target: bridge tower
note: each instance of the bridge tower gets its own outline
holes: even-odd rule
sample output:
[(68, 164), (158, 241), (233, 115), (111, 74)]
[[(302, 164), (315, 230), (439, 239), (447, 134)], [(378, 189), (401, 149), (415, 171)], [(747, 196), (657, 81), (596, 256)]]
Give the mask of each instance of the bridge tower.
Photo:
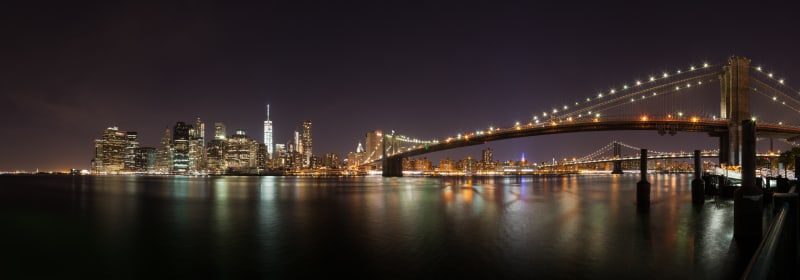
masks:
[(620, 160), (619, 159), (621, 155), (621, 146), (619, 142), (615, 141), (614, 140), (612, 150), (613, 148), (613, 155), (615, 159), (613, 162), (613, 167), (612, 174), (623, 174), (622, 165), (622, 161)]
[(382, 177), (402, 177), (402, 164), (403, 158), (401, 157), (389, 156), (397, 151), (398, 147), (396, 142), (394, 133), (390, 134), (383, 134), (382, 145)]
[(751, 59), (737, 56), (733, 56), (728, 59), (728, 65), (723, 67), (723, 71), (719, 77), (721, 85), (721, 89), (720, 118), (728, 120), (728, 129), (727, 133), (719, 133), (720, 143), (719, 162), (731, 165), (741, 165), (742, 161), (742, 126), (741, 121), (751, 119), (750, 108), (749, 71)]

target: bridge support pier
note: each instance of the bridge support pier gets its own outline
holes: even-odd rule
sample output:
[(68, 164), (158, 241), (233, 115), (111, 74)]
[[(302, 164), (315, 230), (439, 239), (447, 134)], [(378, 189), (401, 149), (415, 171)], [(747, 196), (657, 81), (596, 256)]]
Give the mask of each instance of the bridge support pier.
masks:
[(759, 244), (762, 238), (763, 192), (755, 185), (755, 167), (756, 153), (755, 122), (749, 119), (741, 121), (742, 135), (742, 165), (741, 169), (742, 179), (742, 186), (734, 192), (734, 238), (739, 246), (745, 249), (750, 250), (755, 249)]
[(383, 177), (403, 177), (402, 168), (403, 157), (388, 157), (383, 159), (383, 163), (382, 174)]
[(692, 194), (692, 202), (695, 204), (703, 204), (705, 199), (705, 183), (702, 177), (702, 165), (700, 153), (700, 150), (694, 150), (694, 178), (691, 182)]
[[(795, 157), (795, 166), (794, 164), (795, 170), (794, 168), (795, 176), (795, 180), (798, 180), (796, 181), (800, 182), (800, 161), (800, 157)], [(798, 182), (798, 187), (800, 187), (800, 183), (799, 183)], [(788, 169), (788, 166), (787, 167)]]
[(637, 209), (641, 211), (645, 211), (649, 209), (650, 203), (650, 189), (651, 185), (647, 180), (647, 149), (641, 149), (640, 164), (640, 175), (641, 179), (637, 184), (636, 192), (637, 204)]
[(622, 162), (619, 160), (617, 160), (613, 162), (613, 169), (611, 173), (612, 174), (623, 174), (622, 166)]
[[(614, 174), (623, 174), (622, 166), (622, 162), (619, 160), (615, 160), (613, 163), (613, 169), (611, 173)], [(621, 146), (619, 142), (614, 141), (613, 144), (613, 156), (618, 159), (621, 155)]]
[(721, 164), (729, 164), (730, 162), (730, 146), (729, 135), (726, 131), (726, 133), (722, 133), (718, 135), (719, 139), (719, 147), (718, 162)]

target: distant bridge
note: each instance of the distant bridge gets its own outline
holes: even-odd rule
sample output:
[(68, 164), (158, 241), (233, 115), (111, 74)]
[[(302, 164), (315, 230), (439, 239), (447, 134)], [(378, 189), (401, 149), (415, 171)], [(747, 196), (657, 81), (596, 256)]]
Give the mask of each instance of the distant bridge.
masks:
[[(640, 160), (641, 156), (640, 152), (641, 148), (636, 147), (620, 142), (615, 141), (589, 154), (579, 158), (567, 159), (547, 164), (537, 165), (541, 168), (548, 168), (562, 166), (569, 166), (599, 163), (615, 163), (615, 169), (616, 173), (621, 173), (621, 166), (617, 163), (625, 161), (636, 161)], [(647, 160), (684, 159), (689, 159), (694, 158), (694, 152), (664, 152), (648, 150)], [(709, 151), (700, 151), (701, 158), (718, 158), (719, 154), (719, 150), (711, 150)], [(771, 153), (760, 153), (756, 155), (759, 159), (769, 157), (774, 158), (780, 155)], [(622, 155), (622, 148), (628, 148), (630, 154)]]

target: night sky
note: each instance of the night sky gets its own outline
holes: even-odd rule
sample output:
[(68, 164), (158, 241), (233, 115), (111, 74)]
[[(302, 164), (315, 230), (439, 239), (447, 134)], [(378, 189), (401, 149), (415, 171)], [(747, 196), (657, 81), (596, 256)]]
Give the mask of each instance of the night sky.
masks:
[[(517, 1), (259, 1), (257, 5), (226, 1), (171, 1), (159, 4), (107, 1), (5, 1), (0, 12), (0, 112), (3, 121), (0, 170), (43, 170), (88, 169), (93, 155), (93, 141), (109, 126), (139, 133), (143, 146), (156, 146), (165, 129), (178, 121), (193, 122), (198, 115), (207, 123), (206, 136), (213, 136), (213, 122), (225, 122), (230, 133), (239, 128), (261, 142), (267, 103), (271, 104), (275, 143), (287, 143), (305, 119), (313, 122), (314, 154), (352, 152), (368, 130), (380, 129), (423, 138), (443, 138), (461, 132), (528, 121), (534, 114), (650, 75), (707, 62), (720, 65), (731, 55), (745, 56), (781, 76), (796, 89), (800, 84), (800, 18), (792, 7), (749, 2), (740, 6), (732, 2), (722, 5), (660, 1), (654, 4), (614, 5), (604, 2), (590, 6), (564, 1), (564, 6)], [(615, 139), (640, 147), (666, 151), (716, 149), (716, 140), (704, 134), (679, 133), (675, 136), (660, 136), (655, 132), (608, 132), (555, 135), (502, 141), (433, 155), (429, 158), (479, 156), (480, 148), (493, 147), (497, 160), (516, 159), (524, 152), (532, 162), (587, 154)], [(712, 102), (693, 106), (718, 111), (718, 87), (709, 87)]]

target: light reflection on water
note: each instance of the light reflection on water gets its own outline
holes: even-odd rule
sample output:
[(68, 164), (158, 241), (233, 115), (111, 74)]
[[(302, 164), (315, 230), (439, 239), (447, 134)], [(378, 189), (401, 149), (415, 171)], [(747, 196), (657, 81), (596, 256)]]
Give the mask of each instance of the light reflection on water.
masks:
[(732, 201), (711, 199), (701, 207), (691, 207), (690, 175), (650, 175), (652, 207), (648, 213), (637, 213), (635, 206), (635, 186), (639, 175), (603, 176), (448, 178), (392, 178), (370, 177), (342, 178), (265, 177), (86, 177), (77, 181), (70, 177), (2, 177), (3, 218), (11, 218), (14, 231), (6, 232), (3, 241), (24, 245), (12, 245), (20, 266), (43, 261), (57, 264), (66, 273), (78, 273), (99, 278), (120, 274), (138, 278), (157, 276), (209, 276), (219, 278), (250, 276), (295, 278), (333, 273), (341, 276), (391, 278), (414, 278), (425, 276), (500, 278), (595, 278), (602, 277), (699, 278), (718, 277), (732, 237)]

